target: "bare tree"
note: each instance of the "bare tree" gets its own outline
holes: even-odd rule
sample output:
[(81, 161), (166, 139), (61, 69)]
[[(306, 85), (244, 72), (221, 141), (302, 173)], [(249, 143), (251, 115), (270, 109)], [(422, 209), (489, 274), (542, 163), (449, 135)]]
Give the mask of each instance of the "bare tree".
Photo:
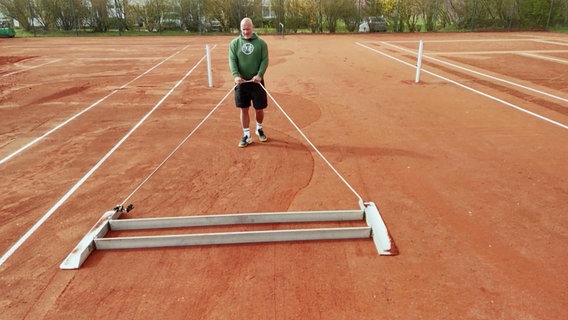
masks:
[(17, 20), (24, 29), (28, 31), (32, 30), (32, 13), (33, 8), (31, 4), (31, 0), (0, 0), (0, 9), (6, 16), (11, 18)]

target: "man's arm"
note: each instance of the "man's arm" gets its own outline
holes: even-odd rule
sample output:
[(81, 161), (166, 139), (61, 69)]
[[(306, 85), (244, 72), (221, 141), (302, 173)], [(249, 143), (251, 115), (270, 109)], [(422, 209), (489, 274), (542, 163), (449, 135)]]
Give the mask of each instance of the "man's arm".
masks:
[(238, 68), (238, 61), (236, 49), (237, 45), (235, 40), (230, 43), (229, 50), (229, 66), (232, 74), (234, 78), (239, 77), (240, 77), (240, 74)]
[(262, 53), (260, 66), (257, 75), (263, 78), (268, 66), (269, 62), (268, 48), (266, 42), (263, 41), (262, 44)]

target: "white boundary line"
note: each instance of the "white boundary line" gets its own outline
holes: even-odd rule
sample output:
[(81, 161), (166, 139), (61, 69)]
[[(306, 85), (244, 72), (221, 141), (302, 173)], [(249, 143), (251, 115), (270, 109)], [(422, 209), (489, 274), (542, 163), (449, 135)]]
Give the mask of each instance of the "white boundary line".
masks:
[[(534, 39), (529, 39), (458, 39), (436, 40), (427, 40), (427, 42), (432, 43), (446, 43), (469, 42), (526, 42), (538, 42), (542, 43), (549, 44), (564, 46), (568, 46), (568, 43), (549, 40), (539, 39)], [(415, 43), (417, 40), (393, 40), (389, 43)]]
[[(433, 76), (446, 81), (454, 84), (468, 90), (481, 95), (490, 99), (501, 103), (512, 108), (528, 114), (545, 121), (558, 126), (564, 129), (568, 130), (568, 125), (563, 124), (530, 111), (527, 110), (508, 102), (485, 93), (462, 84), (458, 82), (434, 73), (424, 69), (422, 71)], [(358, 42), (356, 42), (357, 45), (394, 60), (413, 68), (417, 67), (402, 60), (390, 55), (383, 52), (367, 46)]]
[(532, 39), (532, 41), (537, 42), (549, 44), (559, 45), (564, 46), (568, 46), (568, 43), (553, 41), (549, 40), (537, 39)]
[(189, 44), (183, 48), (168, 57), (144, 72), (128, 82), (124, 84), (120, 87), (114, 90), (110, 93), (65, 121), (38, 137), (33, 140), (20, 148), (11, 154), (0, 160), (0, 165), (6, 162), (18, 154), (45, 138), (51, 134), (77, 118), (81, 115), (93, 108), (113, 95), (118, 92), (130, 85), (130, 84), (144, 76), (159, 66), (180, 53), (189, 47)]
[(145, 179), (119, 204), (123, 205), (148, 181), (176, 152), (177, 152), (194, 133), (202, 126), (205, 122), (219, 107), (226, 99), (235, 88), (235, 86), (233, 86), (214, 108), (205, 116), (202, 120), (173, 150)]
[(525, 50), (527, 51), (511, 50), (504, 51), (502, 50), (497, 50), (493, 51), (489, 50), (487, 51), (452, 51), (440, 52), (430, 51), (429, 54), (432, 55), (475, 55), (498, 54), (512, 54), (533, 53), (567, 53), (568, 50)]
[[(568, 102), (568, 99), (564, 98), (542, 91), (529, 87), (512, 82), (504, 79), (499, 78), (486, 74), (470, 69), (448, 62), (435, 58), (424, 55), (423, 57), (437, 62), (443, 64), (468, 72), (484, 77), (497, 81), (501, 82), (527, 90), (559, 100), (566, 102)], [(391, 44), (387, 42), (381, 42), (381, 43), (412, 54), (416, 54), (415, 51)]]
[(550, 57), (542, 55), (535, 54), (527, 52), (522, 52), (518, 53), (515, 53), (522, 56), (526, 56), (539, 59), (551, 61), (566, 64), (568, 64), (568, 60), (557, 58)]
[[(65, 195), (40, 219), (0, 258), (0, 266), (37, 230), (74, 192), (110, 157), (146, 119), (159, 107), (196, 68), (199, 65), (204, 61), (205, 56), (203, 56), (172, 88), (145, 116), (141, 118), (137, 124), (112, 148), (100, 159), (98, 163), (89, 170)], [(171, 56), (166, 59), (167, 61)]]
[[(447, 40), (429, 40), (426, 42), (433, 43), (442, 43), (467, 42), (513, 42), (532, 41), (536, 41), (533, 39), (451, 39)], [(415, 40), (395, 40), (391, 41), (388, 42), (392, 43), (414, 43), (417, 41)]]
[(62, 60), (63, 59), (57, 59), (50, 61), (36, 66), (28, 67), (27, 67), (24, 69), (19, 70), (15, 71), (2, 75), (2, 77), (5, 77), (13, 75), (19, 73), (24, 72), (37, 68), (50, 64), (58, 62)]

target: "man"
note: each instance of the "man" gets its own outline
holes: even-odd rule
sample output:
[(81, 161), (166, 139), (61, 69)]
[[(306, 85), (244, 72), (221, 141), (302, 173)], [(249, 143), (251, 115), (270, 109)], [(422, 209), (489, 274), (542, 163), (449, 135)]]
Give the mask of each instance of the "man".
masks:
[(267, 95), (262, 86), (264, 86), (264, 75), (268, 66), (268, 50), (266, 42), (254, 33), (254, 26), (252, 20), (247, 17), (242, 20), (240, 24), (241, 34), (236, 38), (231, 41), (229, 48), (229, 65), (236, 85), (235, 92), (235, 106), (240, 109), (240, 118), (243, 131), (243, 136), (237, 147), (245, 147), (252, 143), (252, 140), (249, 127), (250, 123), (249, 109), (251, 105), (251, 100), (255, 111), (256, 127), (255, 131), (262, 143), (268, 140), (263, 131), (262, 125), (264, 118), (264, 110), (267, 106)]

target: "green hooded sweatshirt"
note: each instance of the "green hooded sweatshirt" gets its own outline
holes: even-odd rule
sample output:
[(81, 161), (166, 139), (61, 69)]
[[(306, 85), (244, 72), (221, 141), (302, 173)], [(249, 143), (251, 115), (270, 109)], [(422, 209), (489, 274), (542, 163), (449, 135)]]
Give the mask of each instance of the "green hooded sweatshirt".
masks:
[(229, 64), (233, 77), (239, 76), (246, 80), (250, 80), (256, 75), (257, 75), (263, 78), (267, 68), (269, 60), (268, 55), (268, 49), (265, 41), (258, 37), (256, 33), (253, 33), (251, 39), (246, 39), (241, 35), (231, 41), (229, 48)]

